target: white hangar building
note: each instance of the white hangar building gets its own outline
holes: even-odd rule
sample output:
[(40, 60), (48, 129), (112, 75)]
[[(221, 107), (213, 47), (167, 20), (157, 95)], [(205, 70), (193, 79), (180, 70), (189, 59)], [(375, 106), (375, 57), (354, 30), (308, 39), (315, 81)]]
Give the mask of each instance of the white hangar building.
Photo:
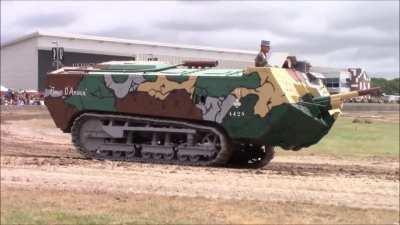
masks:
[[(44, 90), (44, 79), (48, 71), (56, 70), (56, 65), (53, 60), (52, 48), (58, 46), (64, 48), (63, 60), (60, 62), (65, 66), (76, 66), (89, 65), (101, 62), (115, 60), (155, 60), (168, 62), (172, 64), (178, 64), (185, 60), (218, 60), (220, 68), (243, 68), (254, 65), (254, 59), (258, 51), (258, 43), (254, 43), (255, 51), (249, 51), (229, 49), (207, 47), (162, 43), (105, 37), (87, 35), (65, 34), (42, 32), (36, 32), (29, 35), (18, 38), (1, 46), (1, 84), (9, 88), (16, 89), (31, 89)], [(269, 63), (273, 65), (281, 64), (288, 54), (282, 53), (273, 53)]]

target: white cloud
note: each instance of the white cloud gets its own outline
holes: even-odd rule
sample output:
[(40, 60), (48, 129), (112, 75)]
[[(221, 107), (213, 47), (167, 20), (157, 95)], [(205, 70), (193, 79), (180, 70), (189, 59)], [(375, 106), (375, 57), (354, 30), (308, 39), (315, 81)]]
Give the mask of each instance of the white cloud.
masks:
[(296, 1), (276, 2), (231, 2), (179, 2), (166, 1), (158, 2), (152, 1), (148, 2), (126, 1), (119, 2), (67, 1), (58, 2), (46, 1), (30, 2), (14, 1), (1, 1), (1, 34), (2, 42), (39, 30), (99, 35), (177, 43), (203, 45), (252, 50), (257, 50), (260, 39), (268, 39), (272, 41), (274, 51), (284, 51), (307, 58), (314, 65), (345, 67), (346, 66), (360, 66), (373, 73), (399, 76), (399, 1), (362, 1), (318, 2), (312, 1), (300, 2)]

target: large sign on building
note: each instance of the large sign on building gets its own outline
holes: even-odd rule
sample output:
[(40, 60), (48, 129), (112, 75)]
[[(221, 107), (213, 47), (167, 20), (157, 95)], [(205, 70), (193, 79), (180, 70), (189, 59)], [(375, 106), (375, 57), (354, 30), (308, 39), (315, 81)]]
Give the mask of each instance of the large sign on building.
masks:
[[(111, 55), (107, 55), (84, 53), (71, 52), (65, 51), (67, 52), (63, 52), (63, 56), (61, 62), (63, 66), (87, 66), (92, 65), (106, 61), (121, 60), (132, 60), (132, 57), (121, 56)], [(39, 83), (38, 90), (44, 90), (44, 80), (47, 73), (57, 69), (57, 65), (53, 62), (53, 51), (43, 50), (38, 50), (38, 85)]]

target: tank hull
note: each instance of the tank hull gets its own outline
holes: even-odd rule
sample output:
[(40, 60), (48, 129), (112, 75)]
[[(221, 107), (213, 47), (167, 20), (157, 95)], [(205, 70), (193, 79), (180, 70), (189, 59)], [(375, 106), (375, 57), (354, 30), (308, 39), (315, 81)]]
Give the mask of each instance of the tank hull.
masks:
[(301, 99), (306, 96), (319, 97), (329, 95), (321, 83), (310, 84), (305, 74), (291, 69), (271, 68), (249, 68), (245, 70), (186, 70), (172, 69), (155, 73), (138, 72), (132, 73), (77, 72), (73, 73), (59, 72), (48, 75), (45, 102), (57, 126), (65, 132), (69, 132), (75, 118), (85, 112), (131, 115), (210, 123), (223, 129), (231, 140), (262, 145), (280, 146), (286, 149), (296, 150), (317, 143), (330, 129), (335, 119), (335, 115), (312, 104), (306, 105), (301, 103)]

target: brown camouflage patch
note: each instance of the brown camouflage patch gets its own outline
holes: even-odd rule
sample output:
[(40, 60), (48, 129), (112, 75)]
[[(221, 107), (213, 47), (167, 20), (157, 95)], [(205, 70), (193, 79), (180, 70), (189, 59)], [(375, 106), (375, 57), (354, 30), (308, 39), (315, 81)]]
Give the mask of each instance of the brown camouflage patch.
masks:
[(151, 96), (147, 93), (143, 92), (136, 92), (136, 93), (127, 95), (125, 98), (116, 98), (116, 107), (118, 112), (130, 113), (134, 114), (154, 116), (161, 117), (182, 118), (189, 119), (201, 120), (202, 118), (201, 110), (197, 108), (191, 99), (189, 94), (185, 89), (181, 89), (171, 91), (169, 95), (163, 100), (160, 100)]
[(59, 99), (51, 98), (47, 98), (45, 101), (48, 108), (51, 116), (55, 122), (56, 126), (62, 130), (67, 130), (71, 124), (70, 123), (71, 120), (74, 115), (74, 114), (78, 112), (75, 108), (70, 106), (67, 104), (65, 104), (63, 100)]

